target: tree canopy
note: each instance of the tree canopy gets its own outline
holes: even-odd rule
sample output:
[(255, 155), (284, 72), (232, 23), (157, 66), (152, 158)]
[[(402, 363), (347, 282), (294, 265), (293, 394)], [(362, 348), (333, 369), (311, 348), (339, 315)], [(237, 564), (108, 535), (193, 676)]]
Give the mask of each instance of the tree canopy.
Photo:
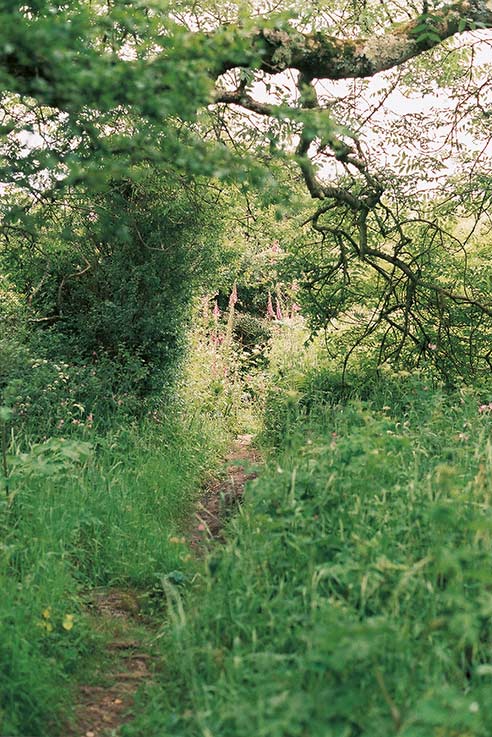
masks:
[[(2, 84), (2, 187), (4, 238), (35, 238), (40, 207), (64, 206), (76, 189), (97, 194), (144, 165), (220, 182), (232, 182), (243, 191), (257, 188), (266, 202), (278, 205), (279, 218), (298, 218), (290, 267), (302, 282), (306, 309), (317, 326), (344, 319), (359, 323), (346, 359), (361, 341), (377, 341), (380, 361), (431, 358), (443, 367), (492, 368), (488, 343), (491, 333), (490, 276), (481, 249), (490, 226), (487, 212), (491, 196), (490, 135), (491, 95), (490, 52), (492, 20), (492, 2), (483, 0), (404, 2), (395, 0), (327, 0), (315, 3), (269, 2), (232, 3), (107, 0), (35, 0), (17, 3), (5, 0), (0, 7), (0, 76)], [(307, 195), (300, 209), (288, 208), (292, 190), (302, 200), (302, 187)], [(418, 98), (432, 98), (435, 104), (418, 109)]]

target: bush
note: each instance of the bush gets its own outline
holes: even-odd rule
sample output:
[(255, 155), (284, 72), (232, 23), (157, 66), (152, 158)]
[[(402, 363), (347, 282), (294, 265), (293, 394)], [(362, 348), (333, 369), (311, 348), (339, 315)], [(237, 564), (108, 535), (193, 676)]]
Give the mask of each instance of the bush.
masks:
[(152, 410), (157, 401), (142, 401), (135, 389), (146, 378), (146, 372), (139, 361), (128, 357), (124, 365), (103, 354), (89, 363), (69, 363), (62, 359), (38, 357), (32, 347), (13, 340), (0, 340), (0, 405), (6, 405), (13, 410), (12, 426), (18, 439), (27, 438), (34, 440), (56, 435), (79, 434), (97, 427), (100, 432), (109, 428), (116, 412), (120, 421), (129, 416), (138, 417)]
[[(16, 290), (31, 310), (31, 344), (42, 359), (89, 365), (101, 375), (110, 374), (109, 391), (127, 390), (129, 385), (141, 397), (172, 384), (185, 346), (191, 299), (195, 291), (215, 270), (221, 226), (218, 210), (206, 201), (199, 185), (166, 172), (155, 173), (142, 168), (129, 173), (128, 178), (113, 182), (110, 189), (91, 198), (84, 192), (76, 192), (61, 212), (58, 206), (52, 221), (49, 207), (36, 215), (44, 221), (35, 251), (25, 242), (10, 243), (0, 256)], [(114, 362), (116, 370), (107, 372), (109, 362)]]
[(271, 337), (272, 333), (271, 327), (267, 320), (257, 318), (252, 315), (239, 313), (235, 315), (233, 330), (234, 336), (243, 349), (251, 350), (257, 348), (261, 348), (265, 346)]

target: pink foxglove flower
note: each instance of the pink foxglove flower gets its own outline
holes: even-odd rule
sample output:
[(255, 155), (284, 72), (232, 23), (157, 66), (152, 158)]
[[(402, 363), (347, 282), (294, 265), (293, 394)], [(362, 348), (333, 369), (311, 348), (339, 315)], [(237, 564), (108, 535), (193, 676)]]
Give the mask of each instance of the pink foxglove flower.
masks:
[(275, 312), (273, 308), (271, 293), (269, 291), (268, 293), (267, 309), (266, 314), (267, 318), (271, 319), (275, 319)]
[(283, 317), (282, 312), (278, 298), (276, 298), (276, 316), (277, 320), (282, 320)]
[(492, 402), (488, 403), (490, 404), (484, 404), (480, 405), (478, 409), (479, 413), (484, 413), (488, 412), (492, 410)]
[(213, 311), (213, 314), (212, 312), (215, 321), (217, 322), (220, 316), (220, 309), (219, 309), (217, 300), (215, 300)]
[(237, 284), (235, 282), (229, 299), (229, 307), (234, 307), (238, 300), (237, 288)]

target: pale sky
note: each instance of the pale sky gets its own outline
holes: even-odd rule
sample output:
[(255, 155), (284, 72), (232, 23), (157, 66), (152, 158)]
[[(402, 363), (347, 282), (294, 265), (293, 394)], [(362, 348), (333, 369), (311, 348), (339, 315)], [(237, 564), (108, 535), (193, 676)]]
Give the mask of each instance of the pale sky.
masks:
[[(428, 140), (426, 148), (421, 151), (421, 142), (416, 138), (414, 144), (407, 147), (407, 152), (413, 156), (437, 157), (445, 165), (449, 174), (455, 173), (457, 160), (448, 157), (448, 153), (442, 150), (444, 141), (450, 130), (450, 126), (437, 129), (431, 122), (434, 114), (450, 113), (455, 109), (456, 103), (445, 90), (439, 89), (435, 88), (432, 92), (413, 91), (406, 94), (397, 86), (384, 102), (384, 106), (373, 115), (370, 123), (365, 125), (360, 135), (360, 139), (370, 151), (371, 159), (379, 166), (394, 166), (402, 147), (390, 143), (378, 129), (405, 120), (411, 124), (413, 119), (426, 118), (425, 130)], [(356, 102), (356, 108), (362, 120), (377, 104), (389, 82), (395, 74), (395, 69), (372, 77), (364, 82), (365, 89)], [(478, 71), (488, 65), (492, 65), (492, 31), (481, 31), (459, 36), (454, 42), (460, 47), (473, 43), (474, 55), (474, 68)], [(324, 80), (317, 83), (318, 96), (332, 99), (345, 99), (359, 82), (351, 80), (337, 81)], [(470, 133), (461, 128), (456, 137), (460, 145), (471, 150), (482, 151), (483, 156), (492, 156), (492, 141), (484, 147), (484, 141), (476, 141)], [(291, 71), (271, 78), (281, 91), (293, 100), (297, 97), (295, 78)], [(268, 93), (263, 82), (253, 87), (253, 96), (258, 100), (274, 104), (279, 102), (273, 91)], [(335, 163), (324, 161), (320, 169), (321, 174), (331, 179), (340, 166)], [(492, 110), (492, 92), (487, 89), (481, 102)], [(446, 175), (443, 169), (441, 176)]]

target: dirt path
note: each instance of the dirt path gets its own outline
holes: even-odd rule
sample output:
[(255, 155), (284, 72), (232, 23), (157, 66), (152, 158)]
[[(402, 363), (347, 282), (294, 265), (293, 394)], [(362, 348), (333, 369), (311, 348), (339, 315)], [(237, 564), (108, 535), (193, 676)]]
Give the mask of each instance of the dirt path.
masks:
[(207, 488), (198, 505), (195, 517), (195, 523), (192, 529), (192, 548), (199, 553), (204, 547), (204, 543), (223, 539), (223, 528), (225, 523), (240, 503), (244, 492), (246, 483), (257, 476), (257, 467), (260, 461), (259, 453), (252, 446), (253, 436), (244, 434), (237, 437), (229, 453), (225, 459), (225, 475), (213, 481)]
[(146, 631), (140, 616), (140, 608), (136, 594), (130, 591), (112, 588), (108, 590), (97, 590), (92, 592), (87, 602), (87, 608), (99, 630), (108, 634), (110, 638), (101, 654), (100, 667), (91, 673), (91, 685), (79, 685), (74, 725), (67, 729), (66, 737), (113, 737), (124, 723), (131, 720), (131, 712), (134, 696), (139, 687), (151, 678), (151, 666), (152, 654), (150, 645), (151, 633)]
[[(93, 591), (87, 601), (88, 608), (100, 628), (111, 634), (103, 656), (99, 682), (80, 686), (74, 724), (66, 730), (65, 737), (116, 737), (121, 726), (132, 719), (131, 709), (137, 689), (152, 678), (152, 633), (150, 628), (146, 632), (137, 596), (134, 592), (118, 589)], [(224, 473), (207, 486), (198, 504), (190, 532), (191, 547), (196, 555), (202, 555), (212, 542), (223, 540), (223, 526), (240, 504), (247, 481), (256, 477), (260, 456), (252, 446), (253, 435), (240, 435), (236, 439), (225, 461)]]

